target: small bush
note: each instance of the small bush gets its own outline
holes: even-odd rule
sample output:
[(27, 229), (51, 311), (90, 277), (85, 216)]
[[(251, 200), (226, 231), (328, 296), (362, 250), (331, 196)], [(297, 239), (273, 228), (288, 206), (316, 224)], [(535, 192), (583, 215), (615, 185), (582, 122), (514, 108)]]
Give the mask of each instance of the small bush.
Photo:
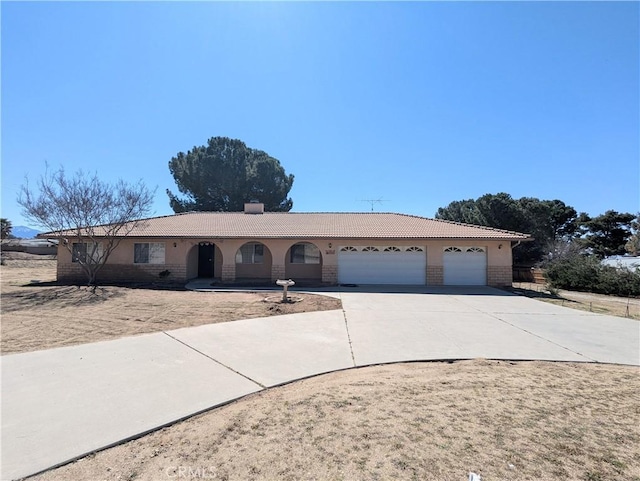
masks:
[(598, 293), (626, 297), (630, 296), (635, 297), (640, 296), (640, 270), (623, 269), (602, 265), (599, 259), (594, 256), (574, 255), (548, 262), (545, 267), (545, 276), (551, 288)]

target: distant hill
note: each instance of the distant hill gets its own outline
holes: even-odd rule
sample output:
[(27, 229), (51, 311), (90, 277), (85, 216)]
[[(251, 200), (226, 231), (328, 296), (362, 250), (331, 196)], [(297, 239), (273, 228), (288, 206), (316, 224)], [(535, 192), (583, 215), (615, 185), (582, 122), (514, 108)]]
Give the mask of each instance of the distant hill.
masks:
[(37, 230), (24, 226), (14, 226), (11, 231), (12, 235), (17, 238), (30, 239), (34, 237), (41, 232)]

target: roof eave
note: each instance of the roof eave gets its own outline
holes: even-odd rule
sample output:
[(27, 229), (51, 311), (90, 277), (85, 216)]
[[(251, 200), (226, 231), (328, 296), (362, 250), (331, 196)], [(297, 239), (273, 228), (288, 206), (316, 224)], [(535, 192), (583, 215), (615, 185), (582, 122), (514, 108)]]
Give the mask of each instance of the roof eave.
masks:
[[(256, 233), (244, 235), (202, 235), (198, 234), (194, 235), (181, 233), (179, 234), (131, 234), (124, 236), (117, 236), (115, 237), (141, 239), (147, 238), (198, 239), (228, 239), (232, 240), (243, 239), (284, 239), (288, 240), (303, 239), (323, 239), (346, 240), (360, 240), (364, 241), (379, 240), (397, 241), (404, 240), (423, 240), (456, 241), (464, 240), (475, 241), (514, 241), (529, 242), (535, 240), (532, 236), (516, 236), (459, 236), (364, 236), (342, 235), (320, 235), (316, 234), (308, 235), (268, 235)], [(37, 238), (42, 238), (46, 239), (73, 236), (77, 236), (77, 233), (44, 233), (37, 235)], [(91, 237), (100, 238), (106, 236), (95, 235)]]

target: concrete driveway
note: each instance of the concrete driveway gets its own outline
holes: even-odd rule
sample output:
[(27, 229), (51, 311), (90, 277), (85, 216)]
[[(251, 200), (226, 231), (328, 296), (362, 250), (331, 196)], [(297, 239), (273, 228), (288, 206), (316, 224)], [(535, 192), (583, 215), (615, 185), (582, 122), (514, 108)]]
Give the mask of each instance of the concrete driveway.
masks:
[(608, 316), (561, 307), (487, 287), (445, 288), (415, 288), (413, 292), (398, 293), (393, 289), (382, 289), (364, 294), (359, 292), (342, 292), (341, 296), (347, 319), (356, 365), (362, 365), (409, 360), (467, 359), (479, 357), (495, 359), (529, 360), (580, 361), (640, 365), (640, 321)]
[(150, 431), (265, 388), (325, 372), (372, 364), (416, 360), (466, 359), (480, 357), (495, 359), (600, 362), (640, 365), (640, 325), (637, 321), (571, 310), (489, 288), (397, 288), (373, 287), (322, 291), (342, 299), (343, 310), (290, 315), (201, 326), (51, 350), (2, 356), (2, 479), (14, 479), (33, 474)]

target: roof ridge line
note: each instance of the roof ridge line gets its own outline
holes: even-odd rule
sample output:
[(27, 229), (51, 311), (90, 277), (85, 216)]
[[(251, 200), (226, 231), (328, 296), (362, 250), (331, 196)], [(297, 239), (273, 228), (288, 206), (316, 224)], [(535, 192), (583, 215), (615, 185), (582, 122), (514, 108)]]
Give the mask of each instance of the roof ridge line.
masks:
[(432, 220), (439, 222), (451, 224), (456, 225), (476, 227), (497, 232), (501, 232), (520, 235), (524, 234), (531, 237), (531, 233), (525, 233), (503, 229), (493, 227), (489, 226), (485, 226), (478, 224), (474, 224), (466, 223), (444, 219), (433, 218)]
[[(430, 218), (396, 212), (379, 212), (357, 211), (320, 211), (290, 212), (292, 211), (284, 212), (280, 211), (276, 212), (270, 211), (266, 211), (260, 214), (248, 214), (249, 215), (278, 214), (350, 214), (379, 215), (383, 214), (388, 215), (396, 215), (414, 217), (425, 219), (429, 219)], [(179, 213), (165, 215), (151, 218), (157, 218), (170, 217), (179, 215), (196, 214), (246, 214), (244, 211), (188, 211)]]

